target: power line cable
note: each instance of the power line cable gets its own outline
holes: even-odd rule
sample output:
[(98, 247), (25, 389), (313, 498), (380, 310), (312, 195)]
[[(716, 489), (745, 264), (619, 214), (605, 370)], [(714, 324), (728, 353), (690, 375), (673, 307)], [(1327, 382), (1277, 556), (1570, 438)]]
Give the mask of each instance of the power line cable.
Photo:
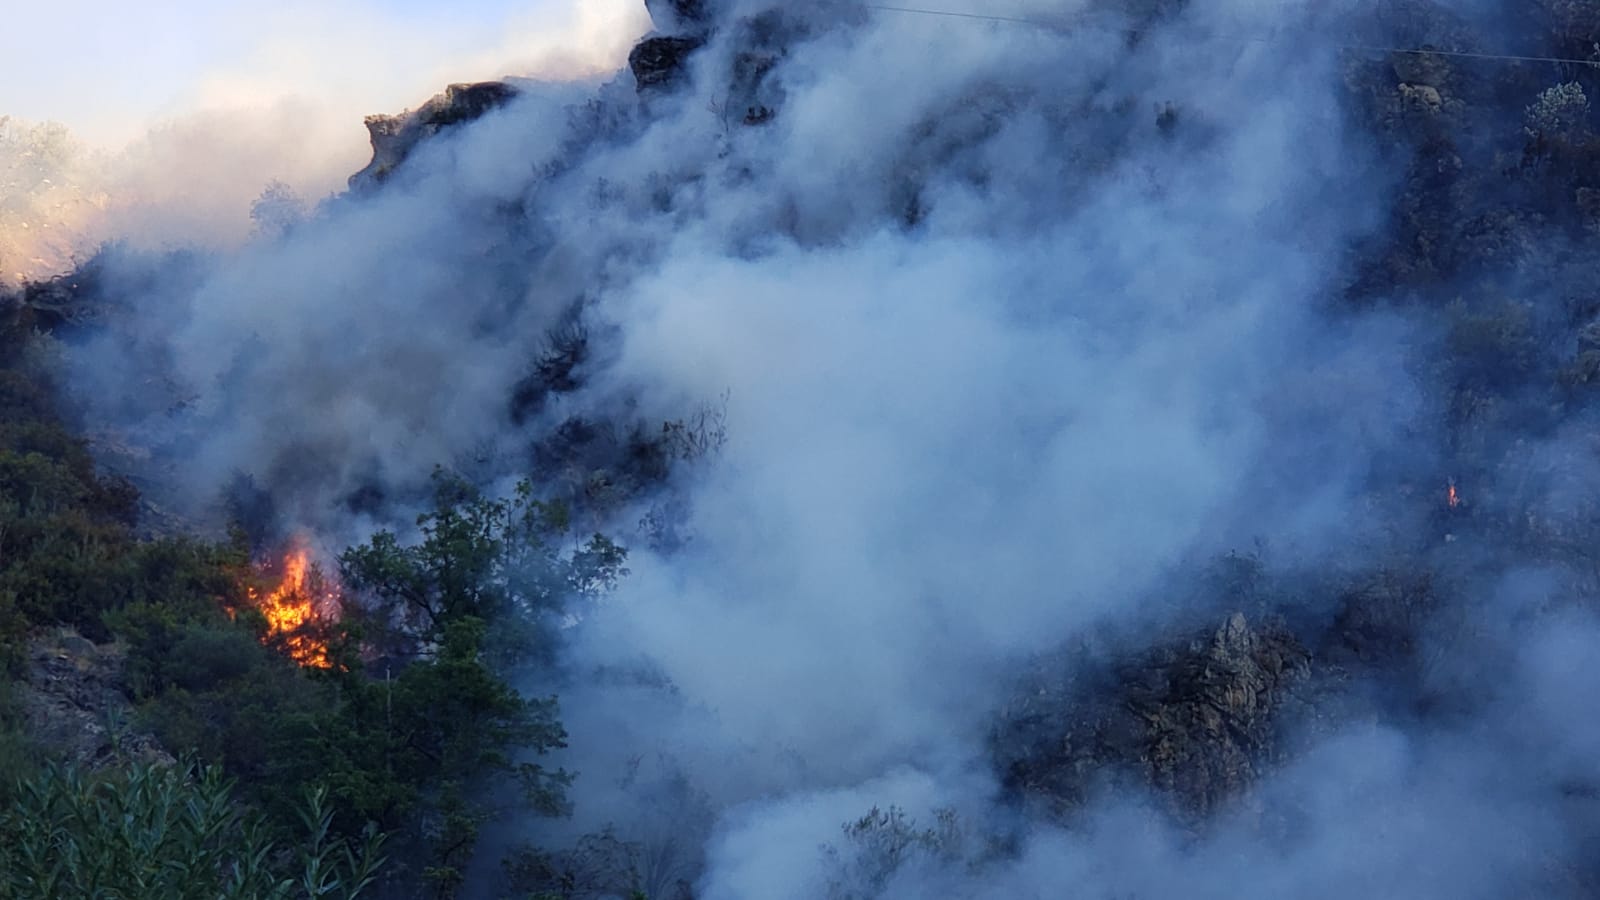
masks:
[(941, 10), (932, 10), (908, 7), (867, 4), (866, 8), (875, 10), (968, 19), (1002, 22), (1027, 25), (1040, 28), (1050, 28), (1049, 24), (1019, 17), (1001, 16)]
[(1339, 44), (1340, 49), (1418, 55), (1434, 55), (1461, 58), (1491, 60), (1569, 64), (1593, 67), (1600, 66), (1600, 60), (1509, 54), (1501, 54), (1467, 51), (1456, 51), (1422, 48), (1400, 48), (1364, 45), (1353, 45)]
[[(1336, 44), (1337, 48), (1356, 51), (1414, 55), (1434, 55), (1458, 58), (1503, 61), (1552, 63), (1594, 67), (1600, 65), (1600, 60), (1482, 52), (1353, 44)], [(1017, 24), (1047, 30), (1059, 27), (1062, 23), (1041, 21), (1028, 18), (876, 4), (865, 4), (868, 9), (898, 13)], [(1266, 42), (1274, 38), (1260, 36), (1230, 38), (1237, 41)]]

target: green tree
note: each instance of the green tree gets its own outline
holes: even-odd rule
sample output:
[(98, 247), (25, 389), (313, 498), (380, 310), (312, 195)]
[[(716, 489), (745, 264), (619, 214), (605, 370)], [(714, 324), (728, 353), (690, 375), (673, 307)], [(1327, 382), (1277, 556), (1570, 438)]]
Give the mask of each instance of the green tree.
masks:
[(362, 619), (366, 641), (388, 654), (383, 680), (348, 678), (338, 720), (301, 721), (302, 735), (324, 739), (327, 753), (314, 757), (322, 767), (332, 763), (333, 784), (355, 808), (384, 822), (404, 817), (422, 822), (431, 861), (424, 874), (444, 897), (454, 893), (481, 826), (493, 813), (493, 804), (479, 800), (489, 785), (514, 784), (524, 805), (551, 815), (564, 811), (568, 774), (547, 769), (536, 760), (565, 743), (556, 698), (523, 698), (505, 679), (506, 672), (551, 658), (558, 621), (572, 602), (594, 597), (625, 575), (625, 550), (599, 534), (571, 550), (563, 545), (572, 525), (566, 506), (535, 499), (530, 483), (520, 483), (509, 499), (490, 498), (461, 480), (438, 473), (433, 508), (418, 518), (419, 541), (407, 545), (387, 531), (341, 555), (343, 583), (371, 601)]
[(340, 559), (343, 582), (377, 600), (376, 620), (389, 628), (389, 637), (410, 648), (437, 646), (451, 624), (471, 617), (492, 626), (495, 639), (482, 646), (498, 666), (546, 659), (554, 646), (554, 627), (570, 602), (592, 598), (613, 587), (625, 573), (626, 550), (599, 533), (571, 551), (563, 548), (571, 530), (571, 513), (565, 504), (536, 499), (529, 481), (518, 483), (510, 499), (489, 498), (462, 480), (440, 472), (435, 475), (435, 507), (417, 519), (421, 541), (405, 547), (393, 532), (380, 532), (364, 545), (349, 549)]

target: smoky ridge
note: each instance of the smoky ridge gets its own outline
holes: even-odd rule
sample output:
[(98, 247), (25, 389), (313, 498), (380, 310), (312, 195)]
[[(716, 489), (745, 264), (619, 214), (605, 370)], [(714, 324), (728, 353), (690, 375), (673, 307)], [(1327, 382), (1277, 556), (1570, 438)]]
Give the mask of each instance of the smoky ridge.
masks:
[(368, 116), (373, 161), (316, 205), (268, 186), (250, 240), (234, 250), (99, 245), (70, 273), (18, 284), (3, 304), (101, 466), (137, 486), (145, 535), (241, 533), (252, 552), (272, 554), (309, 536), (328, 564), (382, 532), (420, 541), (419, 519), (453, 498), (516, 498), (518, 481), (562, 516), (561, 552), (592, 552), (591, 533), (627, 548), (627, 575), (526, 612), (543, 647), (500, 668), (524, 696), (557, 696), (565, 740), (547, 759), (575, 773), (562, 817), (500, 809), (465, 869), (464, 896), (813, 897), (1042, 896), (1070, 883), (1087, 895), (1588, 896), (1594, 887), (1595, 733), (1584, 715), (1596, 643), (1594, 379), (1600, 344), (1592, 255), (1600, 17), (1575, 3), (1010, 3), (979, 11), (950, 4), (661, 2), (623, 69), (596, 83), (521, 78), (453, 84), (405, 113)]

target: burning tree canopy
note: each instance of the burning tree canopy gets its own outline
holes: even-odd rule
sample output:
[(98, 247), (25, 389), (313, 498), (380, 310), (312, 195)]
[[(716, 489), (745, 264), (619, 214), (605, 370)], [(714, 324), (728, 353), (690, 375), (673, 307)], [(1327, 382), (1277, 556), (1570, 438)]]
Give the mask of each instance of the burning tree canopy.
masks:
[(339, 620), (342, 603), (341, 592), (336, 581), (326, 578), (312, 560), (310, 551), (304, 539), (295, 539), (279, 561), (261, 566), (258, 570), (264, 578), (277, 580), (275, 586), (265, 589), (252, 585), (245, 589), (250, 605), (264, 616), (268, 630), (263, 636), (263, 643), (281, 645), (289, 656), (303, 666), (321, 668), (332, 667), (325, 625)]

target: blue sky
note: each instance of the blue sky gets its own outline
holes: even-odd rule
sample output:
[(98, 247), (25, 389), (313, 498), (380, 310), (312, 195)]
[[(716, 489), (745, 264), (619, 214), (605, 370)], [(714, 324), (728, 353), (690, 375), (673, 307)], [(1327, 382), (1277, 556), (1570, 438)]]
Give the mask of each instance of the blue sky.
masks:
[(310, 202), (344, 188), (347, 177), (371, 159), (364, 115), (414, 108), (450, 83), (516, 75), (557, 79), (609, 76), (624, 64), (628, 50), (650, 23), (640, 0), (149, 0), (0, 0), (0, 116), (14, 116), (25, 124), (53, 121), (67, 126), (79, 146), (56, 170), (51, 194), (29, 207), (26, 240), (16, 228), (0, 234), (0, 248), (12, 247), (0, 267), (36, 277), (55, 273), (106, 239), (123, 238), (151, 246), (229, 246), (249, 237), (251, 204), (270, 182), (284, 182)]
[(19, 3), (0, 20), (0, 115), (65, 122), (78, 135), (101, 145), (129, 141), (154, 122), (202, 109), (268, 104), (284, 97), (338, 98), (337, 106), (374, 112), (414, 104), (449, 81), (517, 74), (549, 74), (618, 62), (617, 50), (648, 27), (641, 0), (321, 0), (155, 0), (136, 4), (119, 0), (35, 0)]

